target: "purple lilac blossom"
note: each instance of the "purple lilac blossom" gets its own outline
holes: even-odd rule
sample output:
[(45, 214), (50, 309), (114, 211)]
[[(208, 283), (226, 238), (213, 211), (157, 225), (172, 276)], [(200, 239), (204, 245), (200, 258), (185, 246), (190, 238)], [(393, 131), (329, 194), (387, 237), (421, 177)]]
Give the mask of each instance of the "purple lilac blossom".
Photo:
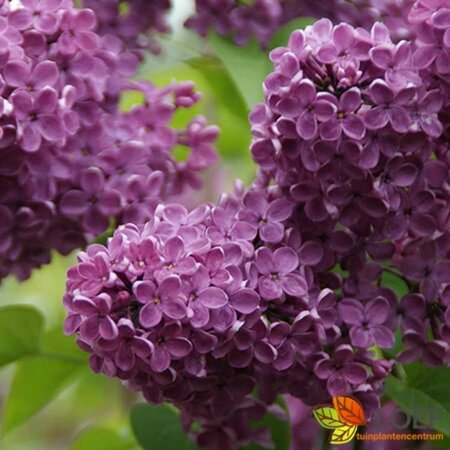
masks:
[[(247, 193), (238, 185), (234, 195), (222, 195), (217, 204), (203, 204), (190, 212), (179, 204), (152, 205), (146, 212), (145, 224), (122, 224), (104, 246), (95, 243), (79, 254), (79, 262), (69, 270), (64, 304), (68, 313), (64, 332), (77, 335), (78, 346), (89, 353), (92, 370), (122, 379), (125, 385), (141, 392), (149, 403), (171, 402), (180, 409), (184, 426), (200, 447), (231, 450), (254, 443), (270, 448), (268, 432), (251, 426), (267, 412), (281, 413), (273, 405), (278, 394), (288, 394), (311, 406), (330, 402), (331, 395), (355, 395), (363, 404), (369, 420), (379, 407), (384, 381), (395, 361), (379, 359), (372, 347), (393, 348), (395, 329), (400, 328), (404, 346), (397, 359), (405, 364), (418, 359), (430, 366), (449, 365), (450, 341), (449, 126), (449, 78), (443, 64), (448, 57), (447, 14), (444, 1), (419, 0), (409, 15), (413, 40), (395, 42), (384, 24), (378, 23), (368, 30), (323, 19), (306, 29), (293, 32), (287, 47), (275, 49), (270, 55), (276, 69), (264, 82), (265, 103), (255, 107), (250, 116), (254, 138), (251, 150), (260, 172)], [(400, 299), (384, 278), (388, 275), (404, 283), (408, 292)], [(147, 182), (157, 194), (161, 191), (160, 175)], [(91, 189), (101, 209), (102, 182)], [(112, 190), (128, 179), (115, 171)], [(118, 158), (107, 158), (106, 167), (122, 167)], [(132, 161), (140, 161), (139, 152), (131, 148)], [(133, 113), (142, 118), (140, 106)]]
[[(325, 0), (318, 2), (313, 2), (306, 0), (254, 0), (242, 2), (237, 0), (196, 0), (195, 4), (196, 8), (195, 14), (186, 21), (186, 26), (197, 31), (200, 35), (205, 36), (211, 28), (221, 35), (231, 35), (235, 43), (239, 45), (244, 45), (252, 38), (256, 38), (264, 47), (268, 46), (272, 38), (281, 27), (292, 20), (303, 17), (319, 18), (328, 18), (335, 23), (343, 22), (368, 29), (377, 21), (382, 20), (392, 32), (396, 41), (410, 37), (411, 32), (407, 19), (407, 14), (414, 1), (410, 0)], [(440, 23), (445, 21), (441, 18)]]
[[(372, 345), (372, 339), (383, 339), (382, 331), (391, 334), (386, 313), (370, 319), (369, 338), (352, 347), (352, 338), (340, 332), (343, 326), (338, 308), (344, 301), (330, 289), (316, 291), (321, 275), (314, 270), (324, 253), (312, 240), (299, 241), (294, 213), (283, 219), (279, 213), (276, 223), (282, 227), (281, 237), (274, 242), (272, 234), (254, 226), (243, 227), (243, 217), (254, 219), (275, 205), (279, 211), (293, 211), (280, 188), (255, 184), (246, 193), (238, 189), (235, 195), (223, 195), (217, 204), (204, 204), (189, 212), (183, 206), (175, 204), (158, 205), (145, 225), (126, 224), (119, 227), (105, 245), (94, 244), (79, 254), (78, 263), (69, 270), (64, 304), (68, 312), (64, 332), (77, 335), (78, 346), (91, 354), (90, 363), (93, 371), (121, 378), (127, 387), (140, 391), (150, 403), (171, 402), (179, 408), (188, 430), (194, 421), (201, 425), (201, 432), (190, 431), (199, 446), (218, 450), (224, 448), (232, 450), (251, 443), (270, 446), (269, 436), (263, 430), (252, 428), (252, 421), (273, 410), (276, 394), (289, 393), (312, 405), (329, 400), (331, 395), (353, 394), (362, 399), (369, 417), (377, 406), (384, 378), (389, 373), (391, 362), (377, 359), (367, 348)], [(378, 309), (389, 309), (389, 303), (384, 298), (367, 307), (368, 316)], [(259, 395), (253, 396), (254, 387), (259, 385)]]
[[(293, 206), (297, 248), (307, 239), (322, 248), (321, 257), (311, 267), (320, 283), (328, 288), (342, 290), (342, 297), (337, 299), (337, 313), (342, 321), (339, 332), (349, 336), (352, 347), (367, 348), (375, 344), (383, 348), (393, 347), (393, 329), (400, 323), (406, 347), (400, 358), (409, 362), (415, 358), (432, 365), (449, 364), (450, 344), (447, 322), (450, 274), (449, 168), (448, 145), (449, 75), (443, 66), (450, 61), (446, 39), (448, 15), (444, 2), (418, 1), (409, 14), (410, 28), (417, 38), (410, 41), (393, 42), (385, 25), (377, 23), (368, 31), (345, 24), (334, 25), (326, 18), (305, 29), (292, 32), (288, 46), (273, 50), (270, 57), (276, 69), (264, 81), (265, 104), (256, 106), (250, 115), (253, 131), (252, 155), (260, 170), (259, 176), (264, 184), (271, 178)], [(400, 300), (382, 281), (387, 273), (404, 282), (410, 293)], [(336, 266), (346, 272), (344, 277), (334, 273)]]
[[(203, 117), (196, 117), (179, 130), (170, 124), (177, 110), (193, 106), (201, 98), (190, 82), (172, 83), (160, 89), (146, 81), (129, 81), (137, 71), (138, 60), (121, 39), (105, 32), (96, 33), (97, 17), (91, 9), (75, 9), (70, 1), (25, 1), (12, 3), (5, 1), (0, 12), (0, 39), (3, 44), (0, 57), (1, 94), (0, 145), (2, 152), (0, 172), (0, 279), (12, 273), (21, 280), (29, 277), (32, 269), (50, 261), (52, 248), (64, 254), (80, 247), (108, 229), (111, 223), (142, 223), (148, 220), (159, 201), (180, 193), (187, 187), (198, 188), (201, 184), (199, 173), (216, 161), (214, 143), (218, 133), (217, 127), (208, 125)], [(145, 100), (126, 111), (120, 111), (119, 104), (122, 94), (128, 91), (138, 92)], [(177, 161), (171, 151), (180, 145), (190, 151), (186, 161)]]
[(85, 8), (90, 8), (96, 12), (97, 18), (97, 30), (101, 35), (111, 34), (120, 38), (131, 51), (140, 57), (144, 56), (143, 50), (147, 49), (155, 53), (159, 52), (159, 46), (157, 41), (153, 35), (157, 33), (164, 33), (168, 31), (168, 28), (165, 17), (171, 6), (170, 0), (129, 0), (125, 1), (115, 0), (83, 0), (82, 3)]

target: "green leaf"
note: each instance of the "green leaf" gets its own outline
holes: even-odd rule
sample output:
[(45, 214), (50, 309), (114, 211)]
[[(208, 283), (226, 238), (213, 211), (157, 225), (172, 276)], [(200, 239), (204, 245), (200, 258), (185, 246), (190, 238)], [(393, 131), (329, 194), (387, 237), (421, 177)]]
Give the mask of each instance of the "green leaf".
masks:
[(165, 404), (156, 407), (145, 404), (138, 404), (132, 409), (130, 418), (133, 431), (138, 441), (144, 450), (197, 450), (198, 447), (192, 442), (183, 430), (181, 426), (179, 415), (175, 409)]
[(439, 448), (444, 448), (447, 450), (450, 448), (450, 437), (446, 436), (444, 436), (444, 439), (440, 440), (432, 441), (428, 441), (428, 443), (434, 447)]
[(316, 419), (323, 428), (329, 429), (333, 429), (341, 427), (346, 424), (342, 423), (339, 418), (338, 413), (335, 408), (328, 406), (324, 406), (322, 407), (316, 408), (313, 410), (313, 414)]
[(428, 441), (429, 444), (434, 447), (444, 450), (444, 449), (447, 450), (450, 448), (450, 437), (444, 436), (444, 439), (442, 440), (432, 440)]
[(231, 77), (236, 87), (245, 101), (248, 110), (252, 109), (254, 105), (264, 100), (262, 84), (265, 78), (272, 70), (272, 66), (266, 52), (262, 51), (259, 45), (256, 41), (249, 42), (246, 46), (242, 47), (237, 46), (232, 42), (215, 34), (211, 33), (209, 37), (212, 46), (217, 56), (222, 62), (228, 73)]
[(203, 57), (193, 58), (187, 61), (186, 64), (198, 71), (203, 75), (213, 91), (218, 103), (227, 108), (236, 116), (247, 123), (247, 106), (243, 97), (225, 68), (223, 63), (218, 58), (210, 57)]
[(409, 289), (405, 281), (398, 276), (391, 272), (388, 272), (385, 270), (382, 275), (381, 284), (384, 287), (386, 287), (394, 291), (399, 298), (400, 298), (409, 293)]
[(34, 354), (38, 352), (43, 325), (43, 318), (40, 312), (32, 306), (18, 305), (16, 306), (8, 306), (0, 308), (0, 366), (8, 364), (25, 356)]
[(3, 429), (6, 434), (26, 422), (37, 413), (64, 389), (73, 380), (78, 372), (86, 367), (87, 357), (76, 346), (73, 341), (62, 333), (62, 328), (58, 327), (48, 332), (42, 339), (42, 352), (21, 361), (17, 365), (12, 384), (5, 406)]
[(410, 414), (421, 423), (450, 436), (450, 385), (448, 381), (450, 380), (450, 368), (445, 367), (435, 368), (428, 368), (421, 365), (417, 364), (405, 368), (407, 376), (406, 380), (402, 381), (392, 376), (388, 377), (385, 385), (387, 394), (403, 409)]
[(82, 366), (78, 363), (68, 360), (60, 360), (53, 357), (39, 356), (33, 356), (19, 363), (16, 370), (10, 392), (6, 403), (4, 417), (4, 432), (7, 433), (21, 425), (31, 418), (56, 396), (60, 392), (67, 386), (68, 382)]
[(128, 439), (115, 431), (111, 429), (107, 428), (95, 427), (97, 428), (89, 428), (82, 431), (77, 437), (68, 450), (127, 450), (135, 448), (136, 444), (130, 439)]
[[(192, 58), (200, 57), (206, 55), (207, 42), (194, 33), (188, 33), (183, 37), (165, 36), (161, 35), (159, 39), (161, 46), (161, 52), (157, 55), (147, 54), (144, 63), (140, 65), (138, 76), (139, 79), (143, 78), (147, 78), (153, 81), (152, 76), (148, 77), (148, 75), (163, 70), (171, 70), (180, 63), (183, 63)], [(178, 75), (175, 71), (173, 75)]]
[[(406, 380), (407, 384), (425, 393), (432, 399), (438, 402), (450, 415), (450, 367), (445, 367), (429, 368), (420, 363), (404, 366), (406, 374)], [(450, 433), (442, 431), (443, 432), (450, 436)], [(450, 428), (450, 424), (446, 425)]]
[(65, 359), (82, 364), (88, 364), (88, 355), (77, 346), (75, 342), (75, 337), (72, 336), (68, 337), (63, 332), (63, 326), (61, 324), (45, 333), (42, 339), (42, 353), (48, 356), (54, 355), (55, 358), (60, 359)]
[(290, 21), (278, 30), (273, 36), (270, 43), (270, 47), (271, 49), (282, 46), (283, 47), (287, 46), (291, 33), (295, 30), (299, 29), (303, 29), (307, 26), (312, 24), (317, 20), (309, 17), (300, 17)]

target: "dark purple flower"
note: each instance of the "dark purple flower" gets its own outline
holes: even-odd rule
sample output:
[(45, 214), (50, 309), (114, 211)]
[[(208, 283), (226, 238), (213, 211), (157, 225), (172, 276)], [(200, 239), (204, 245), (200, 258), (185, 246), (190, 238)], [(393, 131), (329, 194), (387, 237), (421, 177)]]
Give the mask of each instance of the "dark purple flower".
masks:
[(79, 265), (74, 268), (70, 274), (74, 276), (75, 285), (79, 287), (82, 293), (89, 296), (95, 295), (100, 292), (101, 289), (113, 285), (117, 278), (116, 274), (110, 270), (109, 261), (106, 253), (98, 253), (91, 258), (87, 255), (79, 255), (80, 261)]
[(171, 274), (184, 275), (192, 275), (197, 271), (197, 266), (194, 258), (186, 255), (184, 243), (180, 237), (175, 236), (168, 239), (164, 244), (162, 251), (163, 267), (155, 272), (155, 276), (159, 279)]
[(365, 132), (365, 126), (363, 120), (358, 113), (358, 111), (361, 105), (361, 98), (359, 90), (356, 88), (352, 88), (344, 93), (338, 102), (334, 102), (335, 110), (335, 116), (324, 122), (320, 127), (320, 135), (322, 139), (334, 141), (340, 137), (342, 132), (350, 138), (357, 139), (363, 139)]
[(421, 245), (416, 253), (412, 255), (408, 255), (401, 259), (398, 264), (400, 270), (408, 279), (418, 281), (420, 291), (424, 296), (426, 300), (431, 301), (436, 297), (439, 283), (446, 283), (450, 282), (450, 263), (448, 259), (440, 260), (437, 244), (434, 240), (429, 242), (425, 242)]
[(188, 299), (188, 307), (192, 312), (192, 317), (190, 321), (194, 327), (202, 327), (208, 323), (210, 318), (209, 309), (216, 309), (225, 306), (228, 302), (228, 295), (221, 289), (211, 285), (210, 277), (206, 268), (201, 266), (186, 286), (186, 295)]
[(348, 345), (340, 345), (334, 350), (332, 358), (327, 356), (317, 362), (314, 368), (314, 372), (319, 379), (327, 380), (327, 388), (331, 396), (346, 395), (352, 391), (352, 386), (357, 386), (361, 384), (367, 379), (368, 375), (366, 370), (362, 364), (354, 361), (354, 354), (352, 348)]
[(411, 123), (411, 118), (407, 109), (402, 105), (407, 105), (411, 100), (415, 93), (414, 89), (406, 89), (395, 95), (393, 90), (383, 80), (376, 80), (371, 84), (370, 91), (371, 99), (376, 106), (368, 110), (363, 117), (367, 128), (372, 129), (380, 129), (384, 127), (389, 123), (396, 132), (403, 133), (408, 130)]
[(98, 47), (99, 36), (92, 31), (96, 24), (96, 18), (94, 13), (92, 10), (84, 9), (79, 11), (65, 11), (60, 19), (60, 26), (63, 32), (58, 40), (58, 47), (62, 54), (72, 55), (79, 50), (92, 51)]
[(114, 360), (117, 367), (124, 371), (129, 371), (135, 366), (137, 357), (143, 360), (148, 359), (153, 350), (151, 342), (144, 338), (136, 335), (135, 328), (130, 320), (123, 318), (119, 320), (117, 325), (119, 337), (118, 342), (118, 346), (116, 351)]
[(45, 87), (51, 87), (53, 88), (59, 77), (58, 71), (58, 67), (54, 61), (47, 61), (39, 62), (36, 66), (32, 68), (22, 60), (16, 60), (7, 63), (3, 70), (5, 81), (9, 86), (16, 88), (21, 88), (29, 92), (38, 92)]
[(116, 324), (110, 316), (112, 305), (112, 300), (110, 296), (104, 293), (100, 294), (92, 300), (83, 296), (75, 296), (73, 303), (73, 309), (80, 315), (85, 317), (80, 326), (80, 337), (87, 342), (95, 341), (99, 336), (107, 340), (112, 340), (118, 336), (118, 329)]
[(439, 137), (443, 131), (443, 127), (439, 119), (437, 113), (442, 109), (442, 98), (438, 90), (433, 90), (420, 97), (422, 98), (417, 102), (412, 114), (413, 120), (413, 126), (415, 130), (422, 130), (433, 138)]
[(387, 43), (373, 47), (369, 52), (371, 61), (379, 68), (383, 70), (385, 74), (385, 78), (390, 87), (397, 91), (408, 86), (419, 86), (422, 82), (412, 61), (412, 54), (411, 43), (402, 41), (395, 46), (391, 44)]
[(149, 333), (148, 340), (153, 343), (153, 352), (151, 358), (150, 364), (153, 370), (157, 372), (163, 372), (169, 368), (172, 359), (179, 359), (184, 357), (189, 354), (192, 349), (192, 345), (190, 341), (180, 335), (180, 328), (176, 323), (171, 325), (167, 325), (159, 331), (153, 331)]
[(360, 301), (350, 298), (344, 299), (338, 303), (338, 311), (341, 318), (350, 328), (350, 336), (352, 344), (361, 348), (367, 348), (375, 344), (382, 348), (391, 348), (394, 343), (394, 337), (392, 331), (384, 325), (388, 318), (390, 309), (388, 301), (382, 297), (379, 297), (369, 301), (365, 306)]
[(9, 16), (9, 21), (10, 25), (19, 30), (25, 30), (30, 27), (36, 29), (39, 33), (43, 33), (47, 35), (51, 35), (57, 30), (58, 24), (58, 18), (57, 13), (63, 4), (62, 0), (26, 0), (21, 4), (25, 7), (14, 9)]
[(282, 247), (273, 252), (267, 248), (262, 248), (257, 251), (255, 261), (256, 267), (261, 275), (258, 281), (258, 288), (261, 295), (264, 299), (271, 300), (278, 298), (284, 293), (296, 296), (300, 296), (306, 293), (307, 289), (307, 284), (305, 279), (297, 272), (299, 261), (297, 254), (290, 248), (286, 247)]
[(269, 202), (264, 196), (262, 192), (250, 191), (246, 194), (243, 200), (246, 209), (241, 212), (239, 216), (241, 220), (243, 220), (257, 227), (261, 239), (266, 242), (271, 243), (277, 243), (281, 241), (283, 236), (284, 230), (283, 222), (291, 216), (292, 208), (291, 203), (285, 199), (279, 198)]
[(176, 276), (168, 276), (157, 285), (150, 280), (146, 281), (137, 282), (134, 287), (134, 291), (137, 299), (140, 303), (144, 305), (141, 310), (139, 316), (139, 320), (143, 327), (147, 328), (151, 328), (160, 323), (164, 315), (169, 318), (175, 320), (183, 319), (187, 313), (186, 305), (181, 294), (181, 280)]
[(121, 210), (122, 204), (122, 198), (120, 192), (109, 187), (106, 182), (103, 172), (97, 168), (90, 168), (82, 173), (80, 182), (82, 190), (71, 190), (65, 193), (62, 198), (60, 204), (61, 213), (70, 217), (82, 217), (83, 223), (87, 230), (98, 235), (109, 227), (109, 217), (115, 215)]
[(65, 137), (63, 119), (58, 115), (58, 96), (56, 91), (50, 87), (46, 87), (38, 92), (37, 96), (33, 99), (31, 95), (24, 91), (16, 91), (13, 95), (11, 99), (16, 116), (19, 121), (18, 127), (19, 139), (25, 151), (34, 152), (39, 149), (43, 138), (50, 142), (57, 141)]
[(285, 98), (280, 101), (277, 106), (277, 110), (284, 116), (289, 117), (296, 118), (296, 128), (297, 132), (303, 139), (308, 140), (316, 136), (318, 128), (318, 122), (329, 120), (335, 111), (335, 106), (327, 100), (327, 96), (318, 93), (313, 83), (309, 80), (302, 80), (295, 88), (294, 96)]
[(414, 324), (414, 328), (407, 330), (402, 340), (406, 347), (406, 348), (399, 353), (398, 359), (401, 363), (408, 364), (414, 361), (419, 360), (432, 367), (442, 365), (446, 359), (448, 351), (448, 345), (445, 341), (439, 340), (429, 340), (425, 333), (427, 328), (424, 323), (418, 322)]

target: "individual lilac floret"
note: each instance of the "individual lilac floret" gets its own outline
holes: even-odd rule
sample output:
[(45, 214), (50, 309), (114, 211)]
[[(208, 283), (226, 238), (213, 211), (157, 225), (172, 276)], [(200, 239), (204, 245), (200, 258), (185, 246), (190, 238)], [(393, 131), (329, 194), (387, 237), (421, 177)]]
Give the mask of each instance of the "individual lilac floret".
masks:
[(301, 296), (305, 294), (307, 290), (307, 283), (303, 277), (295, 273), (299, 265), (299, 259), (297, 254), (290, 248), (282, 247), (277, 249), (273, 252), (267, 248), (258, 249), (255, 256), (255, 264), (260, 274), (258, 281), (258, 286), (263, 298), (269, 300), (278, 298), (284, 293), (295, 296)]
[(365, 305), (354, 299), (343, 299), (338, 305), (338, 310), (342, 319), (350, 328), (350, 336), (352, 344), (357, 347), (367, 348), (375, 344), (382, 348), (391, 348), (394, 343), (394, 338), (392, 330), (383, 325), (387, 321), (390, 310), (388, 301), (381, 296), (370, 301)]
[(327, 386), (329, 391), (332, 396), (346, 395), (352, 392), (352, 385), (361, 385), (367, 378), (367, 372), (363, 365), (354, 361), (354, 356), (353, 349), (348, 345), (341, 345), (336, 348), (331, 358), (327, 356), (317, 362), (314, 369), (315, 373), (320, 379), (327, 380)]

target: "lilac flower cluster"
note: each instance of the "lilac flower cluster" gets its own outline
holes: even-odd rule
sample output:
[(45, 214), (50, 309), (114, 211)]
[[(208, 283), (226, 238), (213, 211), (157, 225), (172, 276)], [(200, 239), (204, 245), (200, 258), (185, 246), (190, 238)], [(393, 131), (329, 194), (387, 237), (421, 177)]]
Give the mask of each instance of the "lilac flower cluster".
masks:
[[(126, 48), (121, 40), (111, 35), (100, 35), (95, 32), (96, 16), (91, 9), (74, 9), (70, 1), (50, 1), (24, 0), (20, 2), (4, 2), (0, 14), (0, 39), (3, 45), (0, 55), (0, 145), (2, 152), (0, 175), (0, 279), (12, 272), (20, 279), (27, 278), (33, 268), (48, 262), (53, 248), (65, 255), (108, 229), (112, 219), (119, 223), (131, 221), (141, 223), (147, 219), (158, 202), (182, 190), (184, 186), (199, 187), (200, 181), (197, 173), (214, 162), (215, 154), (213, 144), (218, 132), (216, 127), (208, 126), (202, 117), (195, 118), (183, 129), (174, 129), (171, 125), (172, 118), (178, 108), (188, 108), (200, 99), (190, 83), (175, 83), (161, 89), (147, 82), (132, 82), (126, 80), (135, 73), (138, 61)], [(118, 107), (122, 93), (130, 90), (139, 92), (145, 101), (126, 112), (121, 112)], [(189, 149), (188, 160), (178, 163), (171, 153), (177, 145)]]
[(344, 22), (367, 29), (378, 20), (383, 20), (390, 29), (394, 31), (396, 39), (401, 39), (410, 35), (407, 19), (407, 13), (415, 0), (328, 0), (317, 2), (302, 0), (285, 1), (281, 0), (256, 0), (243, 2), (235, 0), (196, 0), (196, 14), (187, 20), (186, 26), (195, 30), (202, 35), (206, 35), (209, 29), (214, 28), (220, 35), (232, 35), (235, 42), (239, 45), (244, 45), (251, 37), (255, 37), (263, 46), (267, 46), (274, 33), (285, 24), (296, 18), (302, 17), (329, 18), (335, 23)]
[[(324, 257), (314, 266), (323, 285), (341, 289), (344, 297), (337, 305), (353, 345), (367, 347), (373, 344), (383, 347), (392, 346), (392, 336), (383, 323), (388, 316), (401, 327), (406, 348), (398, 357), (406, 363), (418, 358), (431, 365), (449, 364), (450, 216), (448, 125), (450, 62), (446, 37), (450, 23), (448, 10), (439, 3), (425, 0), (415, 4), (409, 16), (418, 37), (416, 41), (393, 43), (384, 24), (375, 24), (370, 32), (344, 24), (335, 26), (327, 19), (320, 20), (305, 30), (292, 33), (288, 47), (275, 49), (270, 55), (276, 69), (264, 82), (266, 103), (256, 106), (251, 115), (254, 139), (252, 146), (253, 157), (260, 167), (262, 180), (273, 178), (285, 196), (295, 204), (295, 219), (302, 238), (314, 241), (322, 250)], [(399, 301), (393, 291), (382, 286), (387, 273), (408, 288), (408, 293)], [(332, 280), (336, 266), (343, 270), (345, 275), (339, 282)]]
[[(171, 402), (180, 408), (183, 426), (202, 448), (229, 450), (253, 443), (270, 446), (268, 432), (252, 425), (267, 412), (281, 413), (273, 405), (278, 394), (290, 394), (310, 406), (329, 402), (331, 395), (353, 395), (360, 399), (369, 418), (378, 407), (384, 381), (395, 361), (380, 358), (380, 351), (394, 348), (394, 332), (400, 329), (404, 348), (396, 359), (406, 363), (419, 359), (430, 366), (450, 364), (450, 263), (449, 110), (450, 102), (449, 35), (450, 15), (445, 0), (418, 0), (408, 14), (413, 41), (392, 40), (386, 25), (377, 22), (369, 31), (323, 19), (302, 31), (293, 31), (287, 47), (275, 49), (270, 55), (276, 69), (264, 82), (265, 103), (255, 107), (250, 116), (253, 135), (251, 150), (260, 172), (247, 192), (238, 184), (234, 195), (223, 195), (217, 204), (204, 204), (189, 212), (180, 204), (142, 201), (132, 214), (143, 214), (136, 223), (120, 226), (105, 246), (92, 244), (68, 272), (65, 333), (77, 335), (78, 345), (89, 354), (92, 370), (122, 379), (126, 385), (141, 392), (150, 403)], [(76, 208), (95, 198), (96, 218), (105, 206), (112, 206), (115, 187), (134, 178), (119, 171), (105, 181), (91, 166), (79, 177), (81, 189), (68, 190), (61, 199), (62, 208), (69, 206), (78, 222), (90, 224), (85, 211)], [(208, 145), (191, 160), (203, 167), (213, 158)], [(203, 142), (212, 142), (216, 130), (194, 125)], [(154, 171), (141, 192), (157, 192)], [(143, 105), (127, 113), (126, 125), (140, 115)], [(145, 91), (141, 83), (131, 87)], [(400, 284), (406, 293), (399, 298)], [(198, 142), (193, 134), (187, 142)]]
[[(171, 401), (180, 409), (187, 430), (194, 421), (202, 425), (202, 430), (196, 437), (199, 446), (215, 449), (233, 449), (251, 442), (267, 445), (268, 436), (258, 429), (253, 429), (251, 423), (270, 410), (278, 393), (289, 392), (311, 405), (326, 401), (330, 395), (354, 394), (365, 403), (368, 414), (376, 408), (383, 380), (389, 371), (391, 363), (378, 359), (366, 349), (376, 343), (383, 347), (391, 347), (393, 339), (392, 328), (388, 322), (389, 302), (383, 297), (376, 298), (363, 310), (350, 299), (342, 302), (330, 288), (320, 289), (315, 270), (325, 253), (314, 240), (302, 240), (292, 221), (293, 204), (282, 196), (280, 189), (255, 187), (242, 195), (222, 197), (218, 205), (202, 205), (189, 213), (183, 206), (174, 203), (158, 207), (150, 221), (141, 226), (128, 224), (119, 228), (105, 246), (94, 244), (80, 254), (78, 264), (69, 270), (64, 304), (69, 314), (65, 323), (65, 333), (78, 335), (78, 346), (91, 354), (90, 363), (94, 371), (121, 378), (129, 386), (141, 391), (149, 402)], [(350, 336), (343, 333), (345, 322), (352, 328)], [(258, 396), (252, 396), (255, 385), (259, 387)]]
[[(250, 38), (254, 37), (264, 46), (268, 45), (273, 35), (284, 25), (293, 19), (301, 17), (328, 18), (337, 24), (341, 21), (368, 29), (375, 22), (381, 20), (392, 30), (392, 35), (397, 40), (409, 37), (412, 33), (407, 20), (407, 14), (415, 0), (326, 0), (319, 2), (312, 2), (305, 0), (252, 0), (243, 2), (236, 0), (195, 0), (195, 14), (188, 18), (184, 24), (204, 37), (212, 27), (221, 35), (231, 35), (238, 45), (245, 45)], [(98, 30), (100, 34), (110, 34), (120, 37), (130, 50), (142, 58), (142, 49), (149, 49), (156, 54), (159, 50), (159, 44), (153, 36), (157, 33), (166, 33), (168, 29), (165, 17), (171, 6), (170, 0), (129, 0), (125, 1), (113, 0), (83, 0), (83, 5), (95, 11), (98, 19)]]
[(171, 6), (170, 0), (129, 0), (125, 1), (115, 0), (83, 0), (83, 7), (90, 8), (96, 12), (98, 23), (97, 31), (102, 35), (109, 34), (119, 37), (131, 51), (142, 57), (141, 50), (148, 49), (155, 53), (159, 52), (159, 46), (157, 42), (153, 37), (153, 33), (163, 33), (167, 32), (166, 15)]

